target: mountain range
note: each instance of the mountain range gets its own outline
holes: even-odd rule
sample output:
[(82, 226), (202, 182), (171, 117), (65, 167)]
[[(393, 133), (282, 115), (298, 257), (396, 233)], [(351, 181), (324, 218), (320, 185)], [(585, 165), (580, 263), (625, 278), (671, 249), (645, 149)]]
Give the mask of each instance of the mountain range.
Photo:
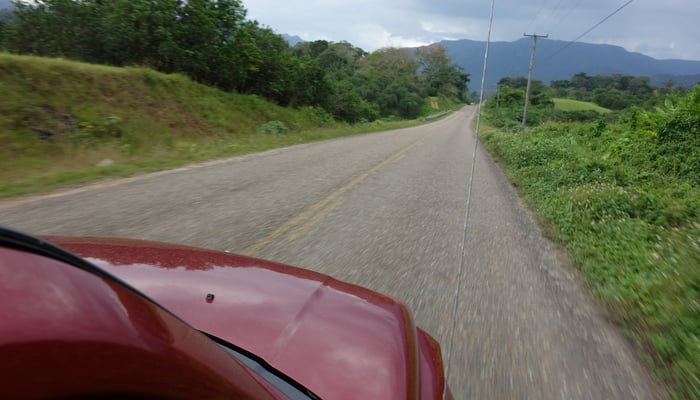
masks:
[[(671, 80), (676, 86), (693, 87), (700, 82), (700, 61), (678, 60), (659, 60), (639, 53), (627, 51), (624, 47), (603, 44), (577, 43), (539, 38), (537, 44), (533, 79), (540, 80), (548, 84), (554, 80), (568, 80), (578, 73), (583, 72), (589, 75), (610, 75), (615, 74), (650, 77), (652, 85), (661, 87)], [(489, 51), (489, 59), (485, 84), (488, 91), (494, 89), (501, 78), (515, 76), (527, 76), (532, 48), (532, 39), (523, 38), (512, 42), (492, 42)], [(462, 39), (462, 40), (442, 41), (434, 44), (445, 46), (447, 54), (455, 64), (460, 65), (470, 76), (470, 89), (475, 90), (480, 88), (486, 42)], [(293, 46), (303, 40), (297, 36), (281, 35)]]
[[(575, 43), (539, 38), (537, 44), (533, 78), (548, 83), (554, 80), (571, 79), (574, 74), (584, 72), (589, 75), (608, 75), (617, 74), (650, 77), (653, 85), (660, 86), (671, 79), (677, 86), (691, 87), (700, 82), (700, 61), (676, 60), (658, 60), (640, 53), (630, 52), (619, 46), (601, 44)], [(524, 38), (511, 42), (491, 42), (486, 79), (486, 89), (493, 88), (501, 78), (512, 76), (527, 76), (532, 48), (532, 38)], [(446, 54), (458, 65), (470, 74), (470, 89), (478, 89), (481, 83), (484, 56), (486, 42), (463, 40), (437, 42), (446, 47)]]

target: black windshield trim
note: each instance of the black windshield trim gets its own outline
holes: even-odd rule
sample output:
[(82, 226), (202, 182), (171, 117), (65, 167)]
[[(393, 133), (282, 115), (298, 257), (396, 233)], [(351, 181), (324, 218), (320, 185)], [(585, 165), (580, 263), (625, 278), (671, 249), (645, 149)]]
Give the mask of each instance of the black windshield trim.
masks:
[(143, 296), (143, 294), (133, 288), (129, 285), (103, 270), (80, 257), (60, 247), (41, 239), (0, 224), (0, 245), (32, 253), (63, 262), (91, 273), (110, 280), (115, 281), (135, 291)]
[(156, 306), (192, 329), (197, 330), (177, 315), (128, 283), (93, 264), (81, 257), (69, 251), (49, 242), (4, 225), (0, 225), (0, 246), (11, 248), (56, 260), (80, 269), (123, 287)]
[(321, 400), (321, 398), (310, 390), (290, 377), (274, 367), (257, 355), (213, 335), (200, 331), (223, 348), (242, 363), (257, 373), (262, 378), (286, 395), (291, 400)]

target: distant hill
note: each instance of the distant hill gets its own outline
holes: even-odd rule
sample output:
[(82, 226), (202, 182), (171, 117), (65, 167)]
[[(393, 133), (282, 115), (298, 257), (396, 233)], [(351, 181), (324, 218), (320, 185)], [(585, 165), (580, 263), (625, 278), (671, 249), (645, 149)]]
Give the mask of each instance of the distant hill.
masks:
[(297, 36), (291, 36), (287, 34), (282, 34), (282, 36), (287, 42), (292, 47), (299, 43), (304, 42), (304, 40)]
[[(666, 81), (673, 80), (676, 85), (690, 87), (696, 84), (700, 75), (700, 61), (672, 60), (660, 60), (638, 53), (630, 52), (619, 46), (582, 43), (575, 43), (560, 51), (568, 42), (548, 39), (538, 39), (533, 78), (548, 83), (553, 80), (570, 79), (575, 73), (584, 72), (590, 75), (604, 75), (619, 74), (637, 76), (650, 76), (654, 84), (660, 86)], [(491, 42), (486, 83), (487, 89), (494, 87), (502, 77), (513, 76), (527, 76), (532, 44), (532, 40), (526, 37), (514, 42)], [(438, 42), (446, 47), (446, 53), (471, 76), (470, 89), (475, 90), (480, 86), (485, 46), (485, 42), (466, 40)]]
[(12, 6), (12, 0), (0, 0), (0, 9), (7, 8), (13, 7)]

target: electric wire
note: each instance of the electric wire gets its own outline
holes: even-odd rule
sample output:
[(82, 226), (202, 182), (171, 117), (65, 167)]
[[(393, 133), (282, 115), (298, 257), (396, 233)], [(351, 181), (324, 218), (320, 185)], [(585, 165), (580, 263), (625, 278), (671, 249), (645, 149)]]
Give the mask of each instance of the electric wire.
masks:
[(546, 5), (549, 3), (549, 0), (544, 0), (541, 5), (535, 16), (530, 22), (527, 26), (524, 31), (528, 31), (533, 24), (538, 21), (539, 18)]
[(557, 30), (562, 24), (571, 14), (574, 11), (578, 8), (581, 3), (582, 0), (577, 0), (575, 4), (571, 7), (566, 10), (561, 18), (557, 19), (557, 23), (549, 30), (549, 33), (553, 35), (554, 37), (557, 31)]
[(553, 9), (551, 13), (553, 15), (557, 12), (563, 1), (564, 0), (559, 0), (555, 7)]
[[(630, 4), (633, 0), (631, 0), (626, 3), (582, 34), (574, 40), (563, 45), (558, 49), (544, 58), (539, 62), (544, 62), (549, 60), (570, 46), (617, 13)], [(583, 0), (577, 0), (571, 7), (567, 7), (563, 13), (563, 16), (559, 19), (550, 32), (560, 27), (565, 20), (575, 11), (578, 9)], [(515, 65), (511, 65), (508, 72), (505, 76), (509, 77), (514, 76), (517, 70), (521, 69), (521, 67)], [(544, 2), (541, 7), (536, 16), (530, 23), (528, 26), (532, 26), (539, 18), (543, 8), (547, 4)], [(555, 35), (549, 34), (550, 38)], [(556, 7), (559, 7), (560, 2)], [(490, 87), (494, 89), (494, 86)], [(526, 66), (522, 68), (527, 68)]]
[[(545, 26), (547, 25), (545, 23), (555, 18), (563, 1), (564, 0), (559, 0), (552, 9), (547, 11), (546, 17), (543, 21), (542, 25)], [(539, 30), (540, 31), (544, 31), (540, 29), (536, 29), (539, 27), (535, 26), (535, 31)]]
[[(485, 50), (481, 81), (479, 101), (477, 108), (477, 119), (474, 137), (474, 143), (471, 162), (471, 169), (469, 177), (464, 221), (463, 234), (459, 249), (459, 266), (456, 279), (456, 285), (452, 313), (452, 325), (450, 335), (448, 342), (447, 361), (445, 365), (445, 386), (448, 382), (452, 358), (454, 337), (457, 326), (457, 311), (458, 311), (462, 280), (464, 269), (464, 253), (466, 245), (471, 205), (471, 201), (479, 135), (480, 131), (481, 109), (484, 99), (484, 93), (489, 53), (493, 23), (495, 0), (491, 0), (489, 25)], [(443, 394), (443, 400), (445, 400), (447, 392), (446, 389)]]
[(635, 0), (628, 0), (628, 1), (611, 13), (584, 32), (573, 40), (567, 43), (542, 61), (548, 61), (579, 40), (599, 26), (633, 2)]

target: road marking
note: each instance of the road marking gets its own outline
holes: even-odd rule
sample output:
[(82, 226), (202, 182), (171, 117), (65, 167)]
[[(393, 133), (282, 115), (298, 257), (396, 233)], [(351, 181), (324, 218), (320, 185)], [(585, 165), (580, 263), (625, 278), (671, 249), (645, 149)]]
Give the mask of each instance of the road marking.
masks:
[(345, 201), (342, 199), (338, 199), (332, 203), (328, 206), (322, 210), (304, 224), (291, 232), (285, 239), (285, 242), (292, 241), (299, 237), (315, 224), (319, 222), (327, 216), (332, 211), (336, 208), (340, 206)]
[(402, 154), (401, 156), (394, 159), (393, 159), (392, 163), (395, 163), (399, 161), (405, 157), (405, 154)]
[(339, 206), (342, 202), (335, 203), (328, 208), (324, 210), (324, 208), (346, 192), (386, 165), (396, 162), (402, 158), (413, 148), (427, 140), (427, 138), (423, 138), (411, 144), (410, 144), (352, 180), (323, 199), (305, 210), (300, 214), (286, 222), (267, 236), (250, 246), (241, 251), (240, 254), (249, 256), (260, 250), (282, 235), (286, 233), (304, 221), (308, 221), (290, 233), (286, 240), (290, 241), (296, 238), (302, 234), (310, 227), (319, 222), (333, 210)]

